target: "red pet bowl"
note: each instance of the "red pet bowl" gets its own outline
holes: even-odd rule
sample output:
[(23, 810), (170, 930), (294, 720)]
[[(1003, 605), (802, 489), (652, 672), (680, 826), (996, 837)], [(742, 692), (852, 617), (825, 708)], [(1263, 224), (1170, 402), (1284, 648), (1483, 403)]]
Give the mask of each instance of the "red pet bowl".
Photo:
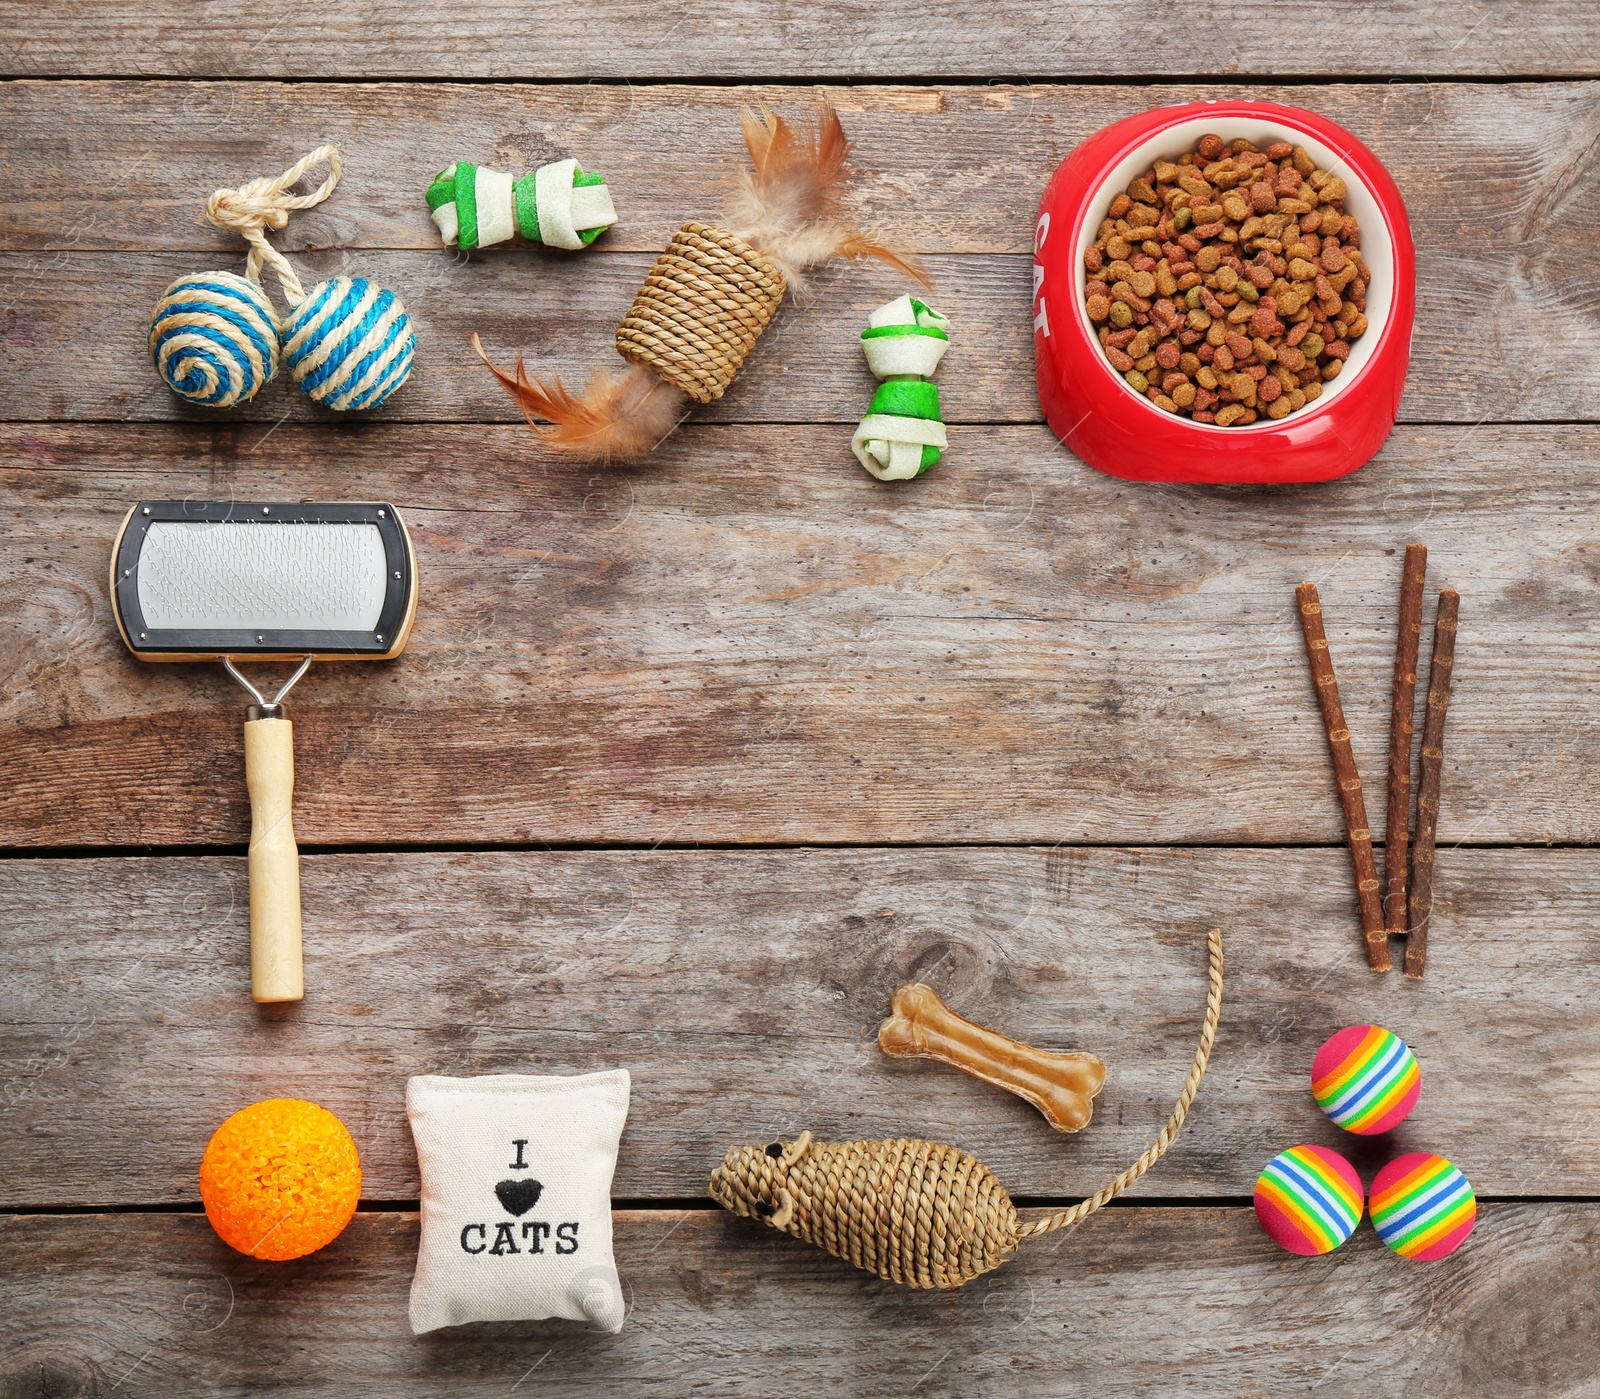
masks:
[[(1375, 454), (1395, 424), (1407, 370), (1415, 307), (1414, 249), (1399, 189), (1373, 154), (1345, 129), (1309, 111), (1264, 101), (1197, 102), (1145, 112), (1108, 126), (1083, 142), (1057, 169), (1041, 201), (1035, 244), (1034, 325), (1038, 391), (1048, 422), (1062, 443), (1091, 465), (1113, 476), (1139, 480), (1243, 484), (1326, 480), (1354, 472)], [(1363, 258), (1373, 271), (1367, 295), (1368, 330), (1354, 343), (1344, 369), (1314, 403), (1280, 420), (1265, 419), (1245, 427), (1220, 428), (1163, 412), (1128, 385), (1107, 361), (1086, 311), (1084, 255), (1115, 196), (1158, 158), (1176, 158), (1210, 131), (1228, 142), (1243, 137), (1263, 148), (1283, 138), (1304, 146), (1319, 166), (1341, 176), (1349, 189), (1344, 208), (1359, 221)]]

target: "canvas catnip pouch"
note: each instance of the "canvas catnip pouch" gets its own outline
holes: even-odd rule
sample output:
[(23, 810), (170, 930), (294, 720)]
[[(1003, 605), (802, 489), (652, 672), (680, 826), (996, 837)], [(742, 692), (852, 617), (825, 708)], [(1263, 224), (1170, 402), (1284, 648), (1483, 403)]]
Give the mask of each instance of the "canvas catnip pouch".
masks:
[(464, 1078), (421, 1076), (408, 1080), (406, 1101), (421, 1171), (421, 1242), (410, 1298), (410, 1325), (415, 1334), (469, 1322), (568, 1318), (611, 1333), (620, 1330), (625, 1310), (612, 1251), (610, 1188), (629, 1101), (630, 1078), (624, 1069), (575, 1076), (498, 1075)]

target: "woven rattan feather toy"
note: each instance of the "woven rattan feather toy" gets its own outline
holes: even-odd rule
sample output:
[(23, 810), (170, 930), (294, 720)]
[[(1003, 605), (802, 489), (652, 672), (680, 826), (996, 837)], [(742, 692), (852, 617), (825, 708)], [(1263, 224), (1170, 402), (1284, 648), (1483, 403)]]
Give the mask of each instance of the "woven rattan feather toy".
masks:
[(1221, 930), (1209, 933), (1209, 984), (1205, 1016), (1194, 1061), (1170, 1119), (1150, 1147), (1126, 1170), (1092, 1196), (1065, 1210), (1024, 1223), (1004, 1187), (978, 1159), (955, 1147), (914, 1139), (821, 1144), (804, 1131), (795, 1141), (732, 1148), (711, 1176), (709, 1194), (727, 1209), (814, 1244), (888, 1280), (915, 1288), (954, 1289), (1004, 1264), (1021, 1241), (1068, 1227), (1092, 1214), (1143, 1176), (1168, 1149), (1184, 1122), (1207, 1067), (1220, 1014), (1224, 968)]
[(615, 335), (615, 347), (630, 366), (619, 374), (597, 369), (583, 394), (527, 378), (520, 355), (511, 374), (489, 362), (475, 334), (472, 344), (542, 436), (558, 448), (589, 459), (631, 460), (649, 453), (695, 403), (710, 403), (724, 394), (789, 289), (801, 286), (806, 273), (836, 258), (876, 258), (928, 285), (926, 273), (912, 260), (857, 230), (841, 217), (839, 205), (849, 147), (834, 109), (822, 110), (816, 131), (802, 135), (775, 114), (746, 115), (742, 129), (754, 168), (741, 173), (724, 228), (691, 220), (680, 227), (654, 266)]

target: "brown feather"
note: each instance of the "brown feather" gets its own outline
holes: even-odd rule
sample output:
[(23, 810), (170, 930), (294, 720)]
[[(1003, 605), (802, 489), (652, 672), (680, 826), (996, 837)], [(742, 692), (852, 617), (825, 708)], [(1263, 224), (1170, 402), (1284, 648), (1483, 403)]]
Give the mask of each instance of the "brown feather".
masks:
[(550, 385), (527, 378), (522, 354), (518, 354), (514, 374), (508, 374), (489, 360), (476, 333), (472, 334), (472, 347), (522, 410), (530, 426), (555, 448), (594, 461), (633, 461), (649, 453), (675, 427), (687, 409), (686, 396), (653, 373), (631, 364), (619, 375), (597, 368), (582, 395), (567, 389), (558, 378)]
[(773, 261), (796, 290), (803, 290), (803, 271), (837, 258), (877, 258), (931, 287), (931, 280), (915, 259), (872, 239), (841, 218), (839, 208), (851, 146), (831, 105), (819, 113), (817, 127), (802, 134), (781, 117), (765, 110), (746, 113), (741, 122), (754, 169), (740, 173), (730, 211), (731, 229)]
[(850, 232), (841, 240), (835, 255), (857, 260), (871, 258), (881, 261), (911, 277), (928, 290), (934, 290), (933, 278), (914, 255), (900, 252), (865, 234)]

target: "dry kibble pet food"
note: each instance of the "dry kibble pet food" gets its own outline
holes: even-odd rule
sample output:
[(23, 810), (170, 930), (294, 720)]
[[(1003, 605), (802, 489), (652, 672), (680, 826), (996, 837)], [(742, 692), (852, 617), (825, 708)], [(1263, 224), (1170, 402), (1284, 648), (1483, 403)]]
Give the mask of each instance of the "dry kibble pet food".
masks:
[(1344, 212), (1345, 181), (1317, 167), (1305, 149), (1282, 141), (1260, 151), (1251, 142), (1204, 135), (1193, 152), (1154, 165), (1114, 198), (1086, 257), (1086, 310), (1109, 363), (1132, 387), (1164, 411), (1225, 427), (1285, 417), (1316, 399), (1340, 372), (1355, 340), (1365, 332), (1369, 272), (1362, 258), (1357, 220)]

